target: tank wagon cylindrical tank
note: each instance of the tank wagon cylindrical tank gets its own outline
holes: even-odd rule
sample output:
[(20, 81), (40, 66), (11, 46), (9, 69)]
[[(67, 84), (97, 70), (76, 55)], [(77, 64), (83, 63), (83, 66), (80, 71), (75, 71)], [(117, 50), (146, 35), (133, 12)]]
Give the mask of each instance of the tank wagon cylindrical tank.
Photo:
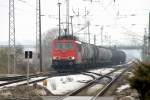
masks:
[(115, 64), (124, 63), (126, 59), (126, 55), (123, 51), (115, 49), (111, 49), (112, 55), (112, 56), (111, 60), (113, 64)]

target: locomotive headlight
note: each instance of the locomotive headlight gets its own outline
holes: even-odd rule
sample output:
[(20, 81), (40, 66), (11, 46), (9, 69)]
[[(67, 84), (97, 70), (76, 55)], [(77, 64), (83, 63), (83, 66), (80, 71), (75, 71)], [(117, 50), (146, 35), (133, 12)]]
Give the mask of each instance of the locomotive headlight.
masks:
[(76, 58), (73, 56), (68, 58), (70, 60), (74, 60)]
[(58, 57), (56, 56), (54, 56), (53, 59), (54, 60), (58, 59)]
[(70, 58), (73, 60), (76, 58), (74, 56)]

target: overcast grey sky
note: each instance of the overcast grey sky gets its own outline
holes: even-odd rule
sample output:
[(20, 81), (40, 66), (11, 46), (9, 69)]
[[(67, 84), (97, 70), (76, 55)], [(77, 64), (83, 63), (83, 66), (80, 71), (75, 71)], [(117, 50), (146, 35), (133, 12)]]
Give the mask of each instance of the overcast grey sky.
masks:
[[(70, 0), (70, 15), (74, 15), (75, 17), (73, 19), (74, 25), (74, 29), (75, 31), (79, 30), (79, 26), (76, 25), (79, 24), (85, 24), (84, 14), (85, 10), (85, 6), (89, 12), (89, 16), (87, 16), (87, 21), (90, 21), (91, 25), (90, 27), (91, 39), (92, 43), (93, 34), (96, 34), (97, 40), (97, 44), (100, 44), (100, 28), (103, 24), (104, 28), (104, 32), (103, 30), (105, 44), (107, 44), (111, 42), (113, 44), (115, 43), (120, 44), (125, 44), (125, 45), (130, 43), (134, 44), (134, 42), (137, 43), (141, 43), (142, 37), (144, 33), (144, 28), (148, 28), (148, 14), (150, 10), (150, 0), (115, 0), (115, 4), (113, 0), (92, 0), (95, 1), (100, 1), (91, 3), (90, 1), (86, 0)], [(36, 25), (35, 6), (36, 0), (15, 0), (15, 11), (16, 17), (15, 15), (16, 23), (16, 42), (22, 44), (35, 44), (35, 39)], [(42, 33), (45, 32), (50, 29), (58, 27), (57, 25), (58, 23), (58, 9), (57, 0), (41, 0), (42, 14), (43, 15), (42, 20)], [(0, 44), (7, 44), (8, 42), (8, 17), (9, 19), (8, 13), (9, 7), (8, 9), (9, 0), (0, 0)], [(66, 4), (65, 0), (58, 0), (62, 3), (61, 8), (61, 14), (62, 18), (61, 22), (65, 22), (65, 10)], [(74, 14), (78, 14), (78, 10), (79, 8), (79, 14), (82, 16), (78, 17)], [(76, 35), (80, 35), (82, 39), (84, 39), (82, 34), (77, 33), (79, 34)], [(79, 33), (83, 33), (87, 31), (86, 30), (84, 30)], [(62, 27), (66, 27), (63, 24)], [(26, 1), (25, 3), (21, 1)], [(137, 39), (132, 39), (134, 38), (139, 38)], [(95, 26), (98, 25), (100, 26)]]

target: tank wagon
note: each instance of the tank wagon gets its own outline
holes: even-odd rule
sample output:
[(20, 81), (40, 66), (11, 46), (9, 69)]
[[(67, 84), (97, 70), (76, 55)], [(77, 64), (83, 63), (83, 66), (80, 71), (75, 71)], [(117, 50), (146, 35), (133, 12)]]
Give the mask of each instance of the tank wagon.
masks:
[(112, 49), (100, 46), (97, 46), (93, 44), (90, 44), (79, 41), (74, 37), (70, 36), (63, 36), (53, 40), (52, 45), (51, 53), (52, 57), (52, 67), (55, 69), (65, 69), (65, 68), (69, 69), (69, 68), (73, 69), (80, 68), (95, 67), (106, 64), (117, 64), (124, 63), (126, 59), (126, 56), (124, 52), (116, 49)]

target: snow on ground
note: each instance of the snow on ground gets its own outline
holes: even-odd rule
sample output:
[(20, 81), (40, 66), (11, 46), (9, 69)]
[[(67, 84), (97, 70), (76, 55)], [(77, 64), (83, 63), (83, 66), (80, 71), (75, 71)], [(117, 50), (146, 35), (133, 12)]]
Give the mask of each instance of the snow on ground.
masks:
[(100, 69), (90, 70), (90, 72), (93, 72), (104, 75), (114, 70), (114, 68), (104, 68)]
[(121, 69), (117, 71), (112, 74), (111, 73), (111, 78), (113, 78), (117, 76), (123, 72), (124, 70), (125, 69)]
[(29, 80), (33, 81), (43, 79), (47, 77), (35, 77), (37, 78), (32, 78)]
[(119, 87), (118, 87), (116, 92), (120, 92), (127, 88), (131, 87), (130, 86), (129, 84), (124, 84), (126, 85), (123, 85)]
[[(46, 80), (47, 82), (47, 86), (44, 86), (50, 91), (51, 91), (52, 94), (58, 95), (62, 95), (74, 90), (86, 84), (86, 82), (87, 82), (93, 79), (92, 77), (86, 75), (80, 74), (76, 75), (61, 76), (53, 77)], [(103, 75), (110, 72), (111, 71), (115, 69), (112, 68), (105, 68), (101, 69), (91, 70), (90, 72), (98, 73)], [(43, 82), (39, 82), (38, 84), (43, 86), (44, 85)]]
[(6, 83), (8, 81), (0, 81), (0, 84)]
[[(78, 74), (80, 75), (72, 75), (64, 76), (54, 77), (47, 79), (47, 84), (46, 88), (51, 91), (51, 93), (55, 94), (56, 95), (60, 95), (65, 94), (82, 86), (86, 83), (85, 82), (92, 80), (93, 79), (89, 76)], [(43, 83), (41, 82), (37, 84), (43, 85)]]
[[(23, 81), (15, 83), (10, 84), (3, 86), (0, 87), (0, 89), (8, 87), (15, 86), (27, 83), (27, 80), (26, 80), (24, 81)], [(46, 77), (39, 77), (37, 78), (33, 78), (29, 79), (29, 82), (34, 81), (45, 78)], [(0, 84), (5, 83), (7, 83), (7, 81), (0, 81)]]

